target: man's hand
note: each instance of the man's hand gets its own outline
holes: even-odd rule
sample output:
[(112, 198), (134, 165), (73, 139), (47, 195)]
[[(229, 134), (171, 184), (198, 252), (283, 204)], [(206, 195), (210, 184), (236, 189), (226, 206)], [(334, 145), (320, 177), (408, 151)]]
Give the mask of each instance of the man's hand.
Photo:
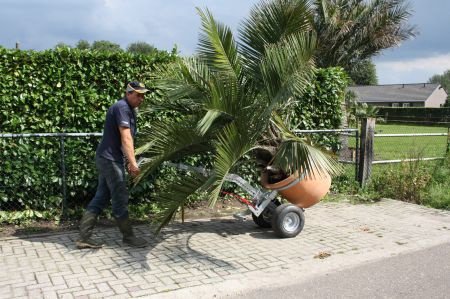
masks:
[(137, 164), (128, 163), (127, 166), (127, 170), (128, 172), (133, 178), (139, 175), (140, 174), (140, 170)]
[(126, 159), (127, 163), (127, 167), (126, 167), (128, 172), (133, 178), (139, 175), (140, 171), (139, 167), (136, 161), (134, 153), (133, 140), (131, 134), (130, 128), (124, 127), (119, 127), (120, 132), (121, 136), (122, 150)]

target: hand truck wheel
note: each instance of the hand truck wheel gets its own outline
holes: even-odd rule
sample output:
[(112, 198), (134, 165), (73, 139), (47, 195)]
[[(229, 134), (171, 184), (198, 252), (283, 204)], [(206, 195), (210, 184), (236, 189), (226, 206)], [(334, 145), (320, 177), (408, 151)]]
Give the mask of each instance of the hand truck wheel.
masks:
[(257, 224), (259, 227), (264, 228), (271, 228), (272, 226), (272, 221), (271, 223), (272, 216), (275, 210), (280, 204), (278, 201), (271, 201), (264, 210), (259, 216), (255, 216), (252, 212), (252, 218), (256, 225)]
[(277, 235), (282, 238), (291, 238), (297, 236), (302, 230), (304, 226), (305, 221), (305, 217), (303, 211), (300, 207), (292, 204), (284, 204), (277, 207), (273, 213), (272, 222), (272, 227)]

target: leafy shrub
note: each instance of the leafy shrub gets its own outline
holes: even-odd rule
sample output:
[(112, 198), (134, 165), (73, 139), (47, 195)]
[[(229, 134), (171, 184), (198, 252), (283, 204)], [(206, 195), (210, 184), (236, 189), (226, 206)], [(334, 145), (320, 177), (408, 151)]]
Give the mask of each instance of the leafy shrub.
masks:
[(384, 197), (392, 198), (414, 203), (422, 204), (424, 200), (423, 196), (423, 192), (430, 181), (432, 177), (429, 167), (426, 166), (423, 161), (419, 160), (412, 162), (403, 162), (397, 165), (392, 165), (384, 172), (373, 177), (371, 184), (374, 190)]
[(447, 155), (447, 158), (443, 162), (441, 161), (438, 162), (432, 172), (432, 179), (430, 180), (424, 193), (424, 199), (423, 203), (434, 208), (450, 210), (450, 155)]
[[(344, 102), (345, 90), (348, 84), (348, 79), (346, 74), (342, 68), (338, 67), (331, 67), (317, 70), (315, 77), (308, 87), (303, 97), (294, 110), (284, 112), (290, 114), (290, 122), (292, 127), (302, 130), (338, 129), (341, 125), (343, 115), (342, 104)], [(315, 142), (327, 146), (335, 151), (339, 149), (340, 145), (338, 136), (334, 134), (313, 134), (311, 136)]]

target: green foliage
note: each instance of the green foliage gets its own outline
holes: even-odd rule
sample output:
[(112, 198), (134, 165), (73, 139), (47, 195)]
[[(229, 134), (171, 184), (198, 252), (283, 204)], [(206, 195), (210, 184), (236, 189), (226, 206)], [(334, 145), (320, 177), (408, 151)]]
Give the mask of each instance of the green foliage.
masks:
[[(345, 90), (348, 84), (348, 79), (346, 74), (342, 68), (338, 67), (332, 68), (318, 69), (312, 79), (300, 101), (296, 102), (289, 111), (284, 111), (285, 114), (289, 115), (290, 123), (291, 127), (296, 129), (305, 130), (336, 129), (340, 128), (342, 119), (342, 104), (344, 100)], [(315, 141), (336, 151), (339, 147), (339, 143), (338, 136), (332, 135), (321, 134), (316, 136)]]
[(440, 84), (442, 87), (447, 92), (448, 96), (446, 102), (445, 102), (443, 107), (450, 107), (450, 70), (446, 70), (443, 74), (437, 74), (432, 76), (428, 81), (429, 83), (433, 83)]
[(377, 193), (382, 197), (386, 197), (429, 206), (433, 208), (450, 210), (450, 157), (448, 154), (445, 159), (434, 162), (421, 161), (407, 162), (391, 165), (382, 171), (378, 171), (373, 177), (369, 189)]
[(347, 76), (342, 68), (338, 67), (332, 67), (334, 68), (318, 69), (308, 85), (306, 90), (300, 101), (296, 102), (293, 108), (293, 115), (291, 115), (291, 123), (294, 127), (302, 130), (317, 129), (336, 129), (340, 127), (342, 116), (341, 106), (344, 99), (345, 90), (348, 84)]
[(156, 64), (168, 62), (174, 58), (171, 54), (159, 52), (154, 56), (141, 56), (137, 57), (126, 53), (110, 53), (88, 52), (65, 48), (41, 52), (25, 51), (19, 51), (0, 49), (0, 72), (2, 79), (0, 83), (0, 99), (1, 103), (0, 122), (3, 133), (46, 132), (101, 132), (105, 112), (108, 106), (123, 96), (126, 83), (131, 80), (141, 80), (151, 86), (150, 77)]
[[(403, 162), (396, 165), (392, 165), (385, 171), (380, 174), (373, 176), (371, 184), (372, 184), (374, 190), (384, 197), (392, 198), (419, 204), (424, 204), (424, 199), (423, 192), (431, 180), (432, 178), (431, 172), (428, 166), (421, 160), (410, 162)], [(421, 158), (417, 156), (414, 158)]]
[(59, 222), (60, 220), (60, 216), (55, 210), (43, 211), (27, 209), (20, 211), (0, 211), (0, 223), (4, 223), (20, 225), (26, 224), (31, 221), (48, 220)]
[(440, 123), (438, 122), (446, 123), (450, 123), (450, 107), (440, 108), (432, 108), (416, 107), (402, 108), (380, 107), (376, 116), (385, 118), (386, 121), (395, 122), (395, 121), (404, 122), (424, 124), (425, 123)]
[(158, 51), (155, 47), (145, 42), (136, 42), (128, 45), (127, 49), (127, 53), (128, 52), (135, 54), (149, 55), (155, 52), (156, 51)]
[[(1, 133), (102, 132), (106, 109), (123, 95), (127, 81), (140, 80), (151, 86), (151, 74), (157, 65), (167, 63), (174, 60), (175, 56), (161, 51), (149, 56), (138, 56), (127, 53), (110, 53), (64, 48), (40, 52), (9, 50), (1, 48), (0, 53), (0, 119)], [(0, 140), (0, 167), (1, 171), (0, 184), (0, 209), (29, 209), (36, 210), (60, 207), (62, 199), (61, 191), (60, 148), (59, 140), (52, 138), (35, 138), (31, 139), (4, 138)], [(71, 205), (81, 204), (92, 196), (96, 182), (96, 173), (93, 161), (99, 138), (75, 139), (65, 138), (66, 168), (67, 173), (68, 201)], [(140, 123), (144, 126), (152, 120), (141, 118)], [(148, 198), (148, 192), (142, 187), (143, 199)], [(155, 93), (149, 97), (158, 97)]]
[(91, 47), (89, 42), (85, 40), (79, 40), (77, 44), (76, 43), (76, 48), (80, 50), (87, 50), (91, 48), (89, 47)]
[(314, 0), (314, 7), (313, 28), (317, 32), (318, 42), (318, 48), (316, 54), (319, 67), (340, 66), (347, 70), (351, 70), (364, 60), (369, 59), (383, 50), (396, 46), (416, 35), (416, 29), (408, 24), (408, 19), (411, 15), (412, 10), (409, 4), (404, 0), (386, 0), (368, 1), (346, 0)]
[(99, 40), (101, 41), (94, 41), (91, 47), (92, 50), (103, 52), (107, 52), (112, 53), (121, 52), (123, 51), (120, 46), (120, 45), (109, 41), (103, 40)]
[(349, 84), (356, 85), (377, 85), (378, 81), (375, 64), (369, 59), (364, 59), (366, 60), (358, 61), (353, 64), (349, 70), (348, 69), (348, 74), (352, 82)]
[(440, 84), (449, 95), (450, 95), (450, 69), (448, 70), (447, 70), (442, 74), (437, 74), (432, 76), (428, 81), (429, 83), (433, 83)]
[(450, 154), (447, 154), (446, 160), (437, 162), (431, 174), (432, 178), (426, 188), (423, 203), (434, 208), (450, 210)]

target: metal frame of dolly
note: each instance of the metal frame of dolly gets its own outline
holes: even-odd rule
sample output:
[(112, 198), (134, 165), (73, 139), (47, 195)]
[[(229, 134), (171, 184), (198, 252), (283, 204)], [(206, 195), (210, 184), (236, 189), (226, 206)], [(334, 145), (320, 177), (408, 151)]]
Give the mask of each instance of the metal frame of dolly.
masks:
[[(226, 181), (233, 182), (249, 194), (252, 198), (251, 202), (243, 202), (252, 213), (252, 217), (255, 223), (260, 226), (266, 228), (272, 227), (278, 236), (284, 238), (289, 238), (297, 236), (303, 228), (305, 220), (303, 209), (295, 205), (288, 203), (282, 204), (278, 201), (274, 201), (278, 194), (275, 190), (271, 191), (253, 187), (252, 185), (240, 176), (236, 174), (228, 174), (225, 178)], [(176, 163), (166, 162), (165, 165), (178, 168), (178, 169), (188, 171), (194, 171), (202, 174), (207, 177), (210, 173), (205, 168), (192, 166), (181, 163)], [(266, 209), (270, 209), (269, 219), (263, 218)], [(245, 216), (236, 213), (233, 217), (243, 220)]]

